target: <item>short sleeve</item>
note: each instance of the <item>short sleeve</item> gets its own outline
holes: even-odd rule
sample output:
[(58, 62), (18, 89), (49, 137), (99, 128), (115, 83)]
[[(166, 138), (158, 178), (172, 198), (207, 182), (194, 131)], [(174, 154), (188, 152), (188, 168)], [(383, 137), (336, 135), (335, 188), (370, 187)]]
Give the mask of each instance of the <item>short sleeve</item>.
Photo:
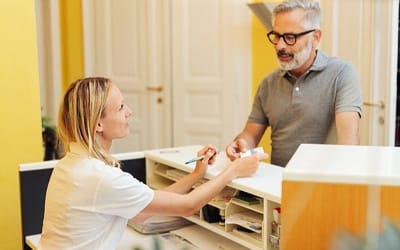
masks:
[(264, 82), (259, 85), (259, 86), (255, 95), (251, 111), (248, 118), (248, 122), (252, 122), (261, 124), (268, 125), (268, 120), (265, 115), (263, 107), (264, 100), (263, 99), (264, 94), (265, 96), (265, 91), (263, 91)]
[(360, 116), (362, 111), (361, 106), (362, 105), (361, 94), (359, 79), (357, 72), (353, 65), (349, 63), (346, 63), (341, 73), (338, 78), (338, 82), (337, 86), (338, 86), (336, 98), (336, 103), (335, 112), (347, 112), (351, 111), (358, 112)]
[(145, 184), (136, 179), (131, 175), (117, 168), (110, 167), (110, 171), (104, 175), (102, 181), (100, 181), (95, 193), (94, 202), (94, 209), (101, 213), (110, 214), (120, 216), (129, 219), (136, 216), (139, 213), (151, 202), (154, 196), (154, 191)]

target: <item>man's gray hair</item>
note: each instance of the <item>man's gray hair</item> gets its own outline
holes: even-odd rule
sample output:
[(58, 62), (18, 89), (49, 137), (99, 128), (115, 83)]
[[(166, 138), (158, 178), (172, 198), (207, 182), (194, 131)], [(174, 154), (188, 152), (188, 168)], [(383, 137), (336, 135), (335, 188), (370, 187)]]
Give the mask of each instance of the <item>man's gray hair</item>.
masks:
[(272, 17), (272, 23), (274, 23), (275, 18), (278, 14), (291, 11), (298, 8), (304, 9), (306, 13), (305, 19), (303, 25), (305, 29), (318, 29), (320, 28), (321, 20), (321, 10), (318, 2), (317, 1), (309, 0), (286, 0), (276, 6), (273, 10)]

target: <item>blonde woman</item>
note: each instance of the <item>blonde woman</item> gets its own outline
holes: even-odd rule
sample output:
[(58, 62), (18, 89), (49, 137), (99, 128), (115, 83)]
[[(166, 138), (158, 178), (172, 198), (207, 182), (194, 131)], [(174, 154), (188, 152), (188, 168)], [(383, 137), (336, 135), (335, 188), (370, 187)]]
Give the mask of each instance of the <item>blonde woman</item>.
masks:
[(235, 160), (216, 177), (190, 192), (191, 187), (203, 177), (209, 164), (213, 164), (216, 156), (216, 148), (210, 145), (205, 147), (199, 151), (197, 155), (205, 155), (204, 160), (197, 162), (194, 171), (163, 190), (153, 190), (120, 169), (118, 161), (111, 156), (110, 151), (113, 139), (126, 137), (129, 133), (129, 118), (132, 114), (130, 108), (124, 104), (124, 99), (118, 87), (107, 78), (93, 77), (78, 80), (71, 84), (66, 93), (60, 106), (58, 123), (59, 135), (65, 146), (66, 154), (59, 162), (52, 173), (46, 194), (45, 211), (43, 226), (39, 249), (115, 249), (127, 225), (127, 221), (132, 218), (137, 221), (141, 221), (153, 215), (189, 216), (197, 211), (220, 192), (232, 179), (253, 174), (258, 169), (259, 161), (267, 155), (255, 155)]

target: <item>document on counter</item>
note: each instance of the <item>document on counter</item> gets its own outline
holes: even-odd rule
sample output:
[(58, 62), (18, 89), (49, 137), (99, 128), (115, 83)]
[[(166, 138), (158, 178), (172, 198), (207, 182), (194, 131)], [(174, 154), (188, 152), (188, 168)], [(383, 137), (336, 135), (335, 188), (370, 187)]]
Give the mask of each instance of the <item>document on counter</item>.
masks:
[(185, 226), (193, 224), (193, 223), (181, 217), (173, 216), (154, 216), (149, 218), (143, 222), (136, 222), (132, 219), (128, 221), (128, 225), (137, 231), (144, 234), (151, 234), (167, 232), (181, 228)]
[(191, 243), (194, 247), (198, 249), (217, 250), (247, 250), (249, 249), (236, 243), (209, 230), (206, 229), (198, 225), (192, 225), (176, 230), (170, 232), (178, 235), (186, 240), (186, 241)]

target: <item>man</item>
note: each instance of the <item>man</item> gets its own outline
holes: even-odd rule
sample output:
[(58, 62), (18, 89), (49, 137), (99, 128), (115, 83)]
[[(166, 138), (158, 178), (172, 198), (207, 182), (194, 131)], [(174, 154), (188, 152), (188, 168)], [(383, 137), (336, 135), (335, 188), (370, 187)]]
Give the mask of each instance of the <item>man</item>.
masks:
[(265, 78), (260, 85), (255, 96), (253, 106), (247, 122), (243, 130), (226, 149), (227, 156), (232, 160), (238, 158), (241, 152), (257, 146), (267, 127), (271, 126), (271, 140), (272, 146), (271, 163), (284, 167), (301, 143), (313, 143), (320, 144), (326, 142), (330, 129), (336, 127), (336, 140), (338, 144), (359, 144), (359, 126), (361, 115), (361, 97), (358, 76), (353, 66), (348, 62), (328, 56), (318, 49), (322, 33), (320, 27), (321, 13), (319, 3), (305, 0), (289, 0), (281, 3), (274, 8), (272, 16), (273, 30), (267, 34), (268, 39), (274, 46), (280, 67)]

